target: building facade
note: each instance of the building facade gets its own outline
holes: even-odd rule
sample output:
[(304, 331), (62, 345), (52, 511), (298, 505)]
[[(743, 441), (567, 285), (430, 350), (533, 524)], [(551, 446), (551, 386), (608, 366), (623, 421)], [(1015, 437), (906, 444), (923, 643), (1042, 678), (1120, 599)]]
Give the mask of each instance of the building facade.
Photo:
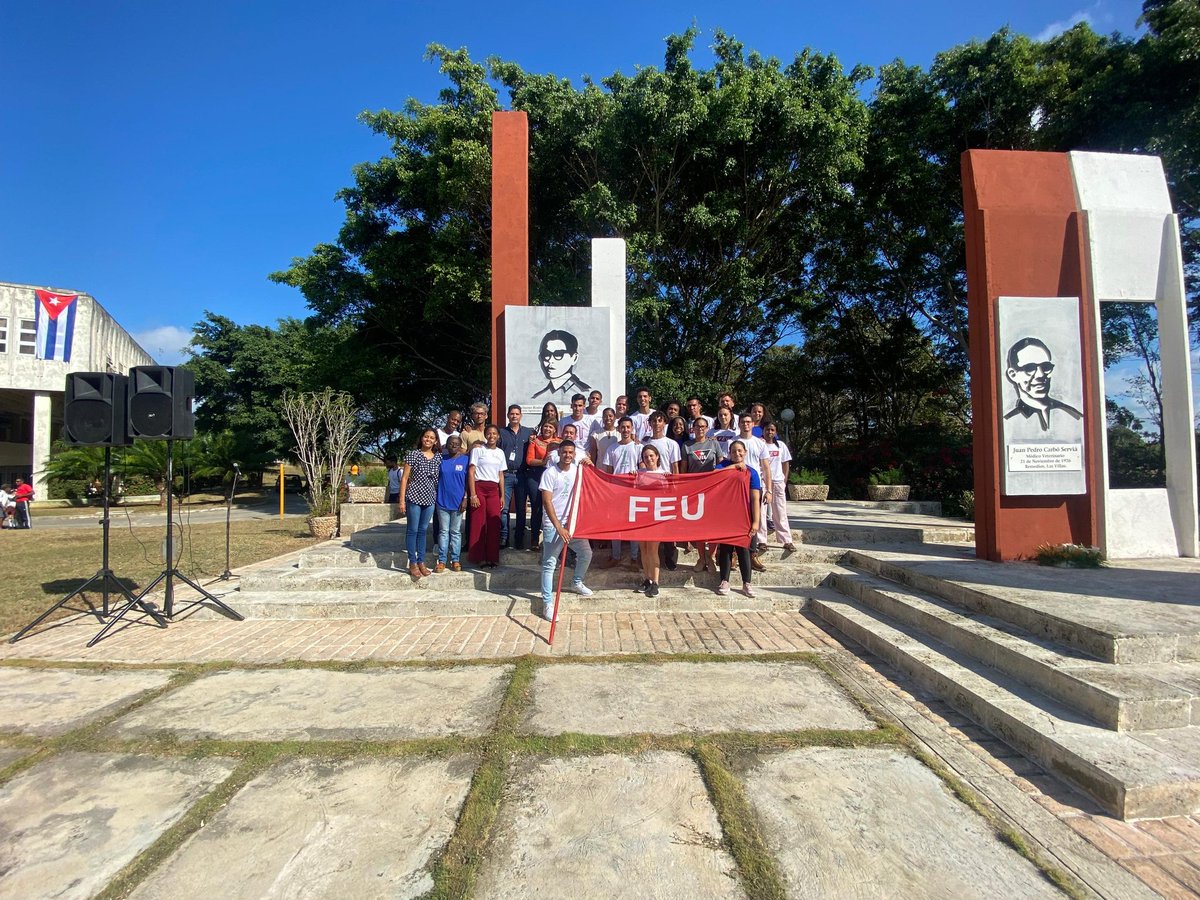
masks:
[[(11, 484), (17, 475), (32, 481), (37, 499), (50, 498), (44, 472), (52, 441), (62, 436), (66, 374), (75, 371), (127, 373), (132, 366), (155, 364), (152, 358), (91, 295), (76, 291), (0, 282), (0, 484)], [(61, 297), (71, 296), (74, 309), (69, 319), (61, 314), (55, 324), (60, 332), (57, 354), (70, 356), (66, 359), (40, 358), (38, 328), (39, 310), (38, 290), (48, 290)], [(65, 342), (61, 333), (69, 329)]]

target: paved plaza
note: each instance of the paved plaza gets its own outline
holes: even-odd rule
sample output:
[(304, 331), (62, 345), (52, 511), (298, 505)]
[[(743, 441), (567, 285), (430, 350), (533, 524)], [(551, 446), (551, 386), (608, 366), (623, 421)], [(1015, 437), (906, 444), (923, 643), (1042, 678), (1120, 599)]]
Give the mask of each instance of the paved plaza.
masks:
[[(10, 660), (0, 671), (7, 698), (0, 776), (0, 895), (69, 897), (456, 896), (502, 897), (895, 896), (945, 897), (1048, 896), (1063, 886), (1086, 896), (1183, 896), (1194, 889), (1200, 822), (1188, 817), (1127, 823), (1102, 815), (1086, 801), (932, 699), (913, 694), (805, 614), (756, 614), (650, 624), (623, 614), (613, 628), (651, 643), (651, 630), (675, 628), (692, 653), (649, 658), (598, 647), (592, 656), (534, 655), (517, 646), (508, 657), (361, 663), (348, 651), (340, 663), (198, 663), (181, 658), (149, 666)], [(802, 652), (766, 653), (747, 637), (773, 628)], [(285, 632), (257, 629), (259, 661), (291, 655), (266, 649)], [(238, 624), (199, 620), (190, 627), (206, 632)], [(719, 631), (732, 649), (704, 645)]]
[[(1200, 894), (1200, 818), (1190, 814), (1122, 821), (964, 717), (813, 611), (832, 596), (781, 581), (761, 590), (763, 608), (653, 611), (575, 607), (560, 619), (552, 648), (546, 623), (515, 602), (506, 614), (305, 620), (185, 618), (163, 631), (133, 622), (91, 649), (97, 621), (82, 615), (0, 648), (0, 897), (875, 897), (1182, 897)], [(966, 592), (988, 575), (951, 545), (906, 553), (913, 572), (940, 573)], [(1113, 647), (1154, 657), (1146, 664), (1162, 668), (1157, 629), (1115, 634)], [(1089, 593), (1138, 580), (1118, 569), (1108, 581), (1077, 580)], [(1185, 566), (1146, 583), (1170, 586), (1195, 573)], [(1012, 604), (1043, 602), (1003, 584)], [(906, 555), (873, 550), (878, 567)], [(1096, 618), (1097, 639), (1115, 630)]]

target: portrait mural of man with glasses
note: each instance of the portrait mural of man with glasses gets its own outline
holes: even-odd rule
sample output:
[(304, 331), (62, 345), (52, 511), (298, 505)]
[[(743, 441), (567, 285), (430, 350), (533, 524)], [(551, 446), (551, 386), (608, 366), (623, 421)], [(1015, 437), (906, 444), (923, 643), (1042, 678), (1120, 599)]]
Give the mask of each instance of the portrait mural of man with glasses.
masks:
[(575, 374), (574, 368), (578, 361), (578, 341), (574, 334), (559, 328), (546, 333), (540, 343), (538, 359), (543, 373), (547, 380), (546, 385), (532, 396), (536, 399), (562, 401), (569, 400), (571, 396), (577, 393), (586, 393), (592, 388)]
[(580, 393), (586, 397), (595, 390), (603, 396), (614, 394), (612, 373), (615, 368), (610, 351), (612, 340), (612, 310), (606, 307), (541, 305), (525, 307), (507, 306), (503, 318), (505, 358), (504, 402), (520, 405), (525, 416), (537, 423), (547, 402), (557, 405), (561, 419), (568, 414), (572, 397)]
[(1068, 404), (1054, 398), (1050, 394), (1054, 365), (1051, 352), (1046, 343), (1035, 337), (1023, 337), (1012, 345), (1007, 354), (1006, 378), (1015, 387), (1017, 394), (1016, 406), (1003, 415), (1006, 420), (1024, 420), (1028, 425), (1023, 431), (1050, 433), (1053, 419), (1066, 417), (1074, 421), (1082, 420), (1082, 412)]

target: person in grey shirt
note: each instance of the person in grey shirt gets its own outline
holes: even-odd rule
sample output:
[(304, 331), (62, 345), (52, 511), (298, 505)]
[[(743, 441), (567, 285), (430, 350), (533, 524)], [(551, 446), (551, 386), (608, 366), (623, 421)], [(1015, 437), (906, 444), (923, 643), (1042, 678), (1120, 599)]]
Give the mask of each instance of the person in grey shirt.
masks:
[[(696, 473), (714, 471), (717, 465), (725, 456), (718, 441), (708, 436), (709, 428), (707, 419), (699, 415), (692, 424), (696, 438), (685, 445), (683, 456), (683, 470), (687, 473)], [(716, 563), (713, 555), (715, 547), (707, 542), (699, 542), (694, 545), (699, 557), (693, 568), (697, 572), (709, 570), (716, 571)]]

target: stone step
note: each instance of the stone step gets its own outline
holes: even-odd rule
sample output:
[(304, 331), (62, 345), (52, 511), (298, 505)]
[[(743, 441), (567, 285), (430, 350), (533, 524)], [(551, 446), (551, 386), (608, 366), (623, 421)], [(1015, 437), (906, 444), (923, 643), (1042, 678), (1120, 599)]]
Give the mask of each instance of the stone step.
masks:
[[(384, 546), (364, 547), (351, 541), (329, 541), (300, 553), (298, 565), (302, 568), (407, 568), (407, 555), (402, 546)], [(765, 564), (796, 565), (800, 564), (837, 563), (845, 554), (845, 549), (825, 546), (809, 547), (797, 544), (794, 552), (786, 552), (782, 546), (771, 545), (762, 558)], [(501, 565), (514, 567), (540, 567), (541, 561), (540, 553), (505, 548), (501, 549)], [(680, 567), (694, 565), (698, 558), (696, 551), (684, 552), (680, 550), (678, 557)], [(594, 562), (606, 561), (610, 555), (609, 549), (597, 549), (594, 553)], [(427, 556), (430, 565), (434, 557), (431, 551)]]
[[(246, 619), (345, 619), (404, 618), (428, 616), (477, 616), (540, 615), (542, 607), (539, 591), (527, 591), (510, 593), (444, 589), (360, 590), (313, 592), (275, 591), (244, 591), (225, 599)], [(563, 589), (559, 615), (601, 612), (684, 612), (797, 610), (807, 602), (807, 597), (793, 589), (788, 592), (756, 589), (756, 598), (747, 598), (735, 590), (728, 595), (717, 595), (711, 590), (685, 586), (665, 589), (653, 599), (631, 590), (598, 591), (591, 597), (583, 597)], [(196, 613), (199, 618), (216, 618), (218, 613), (205, 609)]]
[(975, 535), (974, 528), (970, 526), (959, 527), (891, 526), (860, 526), (843, 528), (807, 528), (793, 530), (796, 543), (849, 547), (865, 544), (895, 544), (974, 543)]
[(860, 602), (825, 588), (814, 592), (810, 609), (819, 617), (950, 704), (1016, 750), (1090, 795), (1107, 811), (1123, 818), (1190, 815), (1200, 811), (1200, 765), (1183, 764), (1152, 746), (1151, 740), (1172, 746), (1195, 747), (1200, 740), (1200, 728), (1163, 729), (1143, 740), (1138, 734), (1112, 731), (1083, 720), (1077, 713), (955, 649), (900, 623), (892, 622)]
[(1014, 625), (1028, 633), (1074, 649), (1107, 663), (1117, 662), (1121, 656), (1149, 661), (1171, 662), (1175, 657), (1173, 643), (1164, 643), (1157, 635), (1123, 635), (1116, 630), (1090, 625), (1015, 602), (997, 594), (988, 592), (985, 585), (968, 585), (925, 574), (893, 561), (876, 558), (865, 552), (850, 550), (843, 558), (843, 564), (933, 595), (956, 605)]
[(1142, 730), (1192, 725), (1192, 706), (1200, 700), (1192, 693), (1132, 667), (1100, 662), (1090, 656), (1034, 636), (996, 618), (970, 612), (939, 597), (876, 576), (844, 569), (832, 571), (827, 585), (894, 620), (917, 629), (1055, 699), (1105, 727), (1116, 730)]
[[(828, 548), (827, 552), (863, 544), (974, 543), (974, 527), (967, 525), (961, 527), (939, 526), (872, 526), (793, 528), (793, 540), (797, 548), (818, 546)], [(394, 551), (404, 549), (405, 525), (402, 520), (358, 530), (344, 538), (355, 549)], [(773, 538), (768, 542), (771, 553), (781, 553), (783, 548)], [(433, 528), (428, 535), (429, 546), (432, 546)]]
[[(365, 591), (458, 590), (500, 591), (512, 589), (540, 590), (541, 567), (502, 565), (489, 571), (469, 566), (459, 573), (447, 572), (413, 582), (405, 568), (361, 567), (302, 567), (266, 568), (244, 573), (240, 583), (241, 591), (282, 591), (315, 592), (361, 590)], [(799, 564), (772, 565), (764, 572), (754, 572), (754, 584), (766, 587), (814, 587), (822, 582), (831, 570), (828, 564)], [(628, 590), (641, 582), (641, 572), (621, 566), (608, 569), (590, 567), (585, 580), (595, 590)], [(662, 570), (659, 583), (664, 587), (694, 586), (712, 590), (718, 585), (717, 574), (710, 572), (695, 573), (690, 565), (681, 566), (674, 571)]]

